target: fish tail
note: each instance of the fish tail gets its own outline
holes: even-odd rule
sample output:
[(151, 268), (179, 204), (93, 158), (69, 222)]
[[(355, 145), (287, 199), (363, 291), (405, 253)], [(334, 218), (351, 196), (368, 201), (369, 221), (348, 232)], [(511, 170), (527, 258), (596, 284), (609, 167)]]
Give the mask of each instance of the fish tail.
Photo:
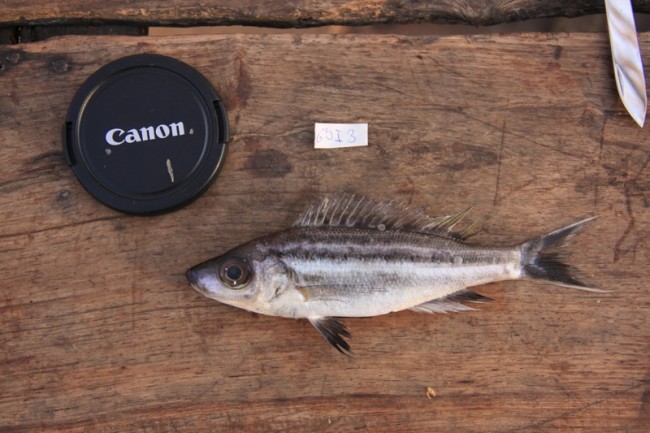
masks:
[(567, 254), (562, 251), (568, 240), (576, 234), (596, 217), (590, 217), (524, 243), (521, 247), (523, 265), (522, 270), (522, 277), (548, 281), (558, 285), (593, 292), (603, 292), (603, 290), (591, 286), (579, 280), (580, 276), (577, 270), (572, 266), (566, 263)]

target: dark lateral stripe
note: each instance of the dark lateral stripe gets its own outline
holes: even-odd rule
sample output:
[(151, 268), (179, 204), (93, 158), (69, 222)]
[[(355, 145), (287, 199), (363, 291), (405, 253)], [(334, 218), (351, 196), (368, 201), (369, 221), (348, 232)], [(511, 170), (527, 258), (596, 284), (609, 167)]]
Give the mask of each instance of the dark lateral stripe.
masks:
[(337, 260), (360, 259), (371, 261), (404, 262), (403, 261), (429, 263), (454, 263), (467, 265), (498, 262), (508, 260), (507, 251), (467, 248), (460, 248), (456, 250), (449, 249), (425, 248), (404, 244), (353, 245), (348, 243), (342, 244), (333, 243), (329, 244), (318, 243), (314, 244), (305, 242), (300, 244), (286, 245), (269, 251), (272, 255), (301, 258), (307, 260)]
[(410, 262), (419, 263), (453, 263), (470, 265), (500, 263), (511, 260), (511, 248), (488, 248), (470, 245), (448, 239), (419, 233), (368, 229), (332, 227), (299, 229), (290, 230), (268, 240), (266, 253), (281, 256), (309, 260), (343, 260), (362, 259), (366, 261)]
[(293, 257), (303, 260), (324, 260), (331, 261), (340, 260), (344, 261), (349, 260), (361, 260), (371, 262), (377, 261), (390, 262), (434, 263), (454, 263), (455, 257), (462, 257), (462, 263), (467, 265), (480, 263), (486, 261), (474, 255), (465, 255), (461, 253), (453, 255), (447, 252), (442, 252), (432, 251), (427, 255), (420, 255), (416, 256), (408, 252), (394, 251), (387, 253), (376, 253), (372, 251), (354, 252), (350, 252), (330, 251), (321, 249), (317, 250), (307, 248), (305, 249), (296, 249), (278, 253), (279, 257), (286, 256)]

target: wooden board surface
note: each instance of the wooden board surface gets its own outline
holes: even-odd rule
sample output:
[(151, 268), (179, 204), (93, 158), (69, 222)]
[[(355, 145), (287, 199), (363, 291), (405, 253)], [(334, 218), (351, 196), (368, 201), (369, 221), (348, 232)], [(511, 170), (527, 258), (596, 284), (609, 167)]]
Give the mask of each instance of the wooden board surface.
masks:
[[(357, 25), (383, 23), (411, 23), (424, 21), (453, 22), (477, 25), (488, 25), (520, 20), (557, 16), (572, 17), (604, 12), (604, 2), (600, 0), (582, 0), (569, 2), (561, 0), (488, 0), (470, 1), (458, 0), (426, 1), (362, 0), (290, 1), (266, 0), (176, 0), (172, 2), (161, 0), (130, 1), (122, 0), (108, 2), (100, 0), (45, 0), (37, 2), (26, 2), (22, 0), (3, 0), (0, 12), (0, 23), (15, 25), (91, 22), (126, 22), (150, 25), (172, 25), (247, 24), (286, 27), (301, 27), (334, 24)], [(633, 9), (639, 13), (650, 12), (650, 0), (635, 0)]]
[[(105, 37), (62, 37), (40, 43), (0, 47), (0, 314), (0, 432), (212, 432), (324, 431), (603, 432), (647, 432), (650, 421), (649, 181), (650, 137), (627, 116), (616, 94), (607, 37), (603, 34), (525, 35), (435, 38), (431, 37), (290, 35), (151, 38)], [(488, 217), (476, 242), (510, 244), (589, 215), (601, 215), (574, 243), (572, 261), (586, 273), (589, 281), (613, 292), (597, 295), (531, 282), (507, 282), (482, 286), (478, 291), (496, 300), (469, 313), (432, 316), (410, 312), (348, 322), (356, 356), (348, 359), (330, 348), (306, 322), (255, 315), (210, 301), (191, 290), (184, 277), (185, 269), (244, 241), (288, 226), (305, 205), (323, 194), (347, 191), (425, 206), (435, 213), (449, 213), (474, 204), (474, 214)], [(225, 166), (217, 182), (197, 202), (172, 214), (153, 217), (126, 216), (100, 205), (83, 190), (62, 158), (60, 132), (67, 107), (76, 89), (98, 67), (121, 56), (145, 52), (172, 55), (194, 66), (214, 84), (228, 108), (232, 139)], [(328, 122), (368, 122), (371, 146), (344, 150), (313, 150), (313, 123)], [(640, 36), (645, 58), (650, 58), (650, 34)], [(431, 400), (425, 393), (430, 386), (437, 394)]]

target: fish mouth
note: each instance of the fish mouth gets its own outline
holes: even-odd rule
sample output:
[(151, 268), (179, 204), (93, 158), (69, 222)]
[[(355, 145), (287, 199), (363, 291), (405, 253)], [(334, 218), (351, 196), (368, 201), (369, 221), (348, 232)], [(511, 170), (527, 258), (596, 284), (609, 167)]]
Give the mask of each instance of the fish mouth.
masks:
[(193, 289), (202, 294), (205, 295), (207, 294), (207, 291), (201, 287), (199, 283), (200, 275), (199, 271), (194, 267), (186, 270), (186, 277)]
[(195, 286), (198, 282), (199, 278), (199, 274), (197, 270), (195, 268), (191, 268), (186, 271), (186, 277), (192, 286)]

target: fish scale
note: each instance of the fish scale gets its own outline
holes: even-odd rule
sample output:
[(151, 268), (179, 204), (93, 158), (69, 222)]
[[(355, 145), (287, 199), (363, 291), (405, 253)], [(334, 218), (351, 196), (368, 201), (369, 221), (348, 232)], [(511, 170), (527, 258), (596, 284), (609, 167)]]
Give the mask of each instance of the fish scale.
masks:
[[(510, 248), (472, 248), (445, 238), (418, 233), (407, 233), (351, 228), (318, 227), (313, 229), (299, 229), (281, 233), (271, 238), (270, 244), (285, 246), (268, 252), (279, 256), (292, 270), (300, 287), (309, 288), (313, 296), (307, 301), (313, 304), (334, 297), (338, 298), (349, 297), (345, 310), (335, 312), (340, 316), (372, 316), (394, 311), (389, 307), (382, 311), (373, 299), (374, 294), (388, 292), (394, 293), (397, 298), (412, 299), (411, 304), (418, 305), (420, 300), (444, 296), (457, 289), (486, 282), (517, 278), (519, 271), (519, 250)], [(309, 231), (308, 240), (292, 241), (302, 238), (305, 231)], [(355, 309), (358, 303), (367, 303), (364, 309)], [(409, 291), (417, 291), (412, 296)], [(364, 296), (360, 298), (361, 288)]]
[(472, 310), (465, 302), (486, 302), (491, 300), (466, 288), (497, 281), (521, 279), (540, 279), (559, 285), (590, 291), (601, 291), (578, 280), (575, 269), (564, 262), (562, 249), (567, 241), (594, 218), (589, 218), (509, 248), (468, 244), (467, 239), (476, 232), (476, 224), (471, 223), (457, 229), (468, 211), (432, 219), (421, 211), (350, 195), (327, 197), (307, 209), (296, 221), (293, 228), (248, 242), (188, 270), (187, 277), (193, 287), (205, 296), (230, 305), (267, 315), (308, 319), (327, 341), (340, 352), (349, 353), (350, 347), (346, 340), (350, 335), (341, 318), (374, 316), (409, 309), (420, 312), (456, 312)]

